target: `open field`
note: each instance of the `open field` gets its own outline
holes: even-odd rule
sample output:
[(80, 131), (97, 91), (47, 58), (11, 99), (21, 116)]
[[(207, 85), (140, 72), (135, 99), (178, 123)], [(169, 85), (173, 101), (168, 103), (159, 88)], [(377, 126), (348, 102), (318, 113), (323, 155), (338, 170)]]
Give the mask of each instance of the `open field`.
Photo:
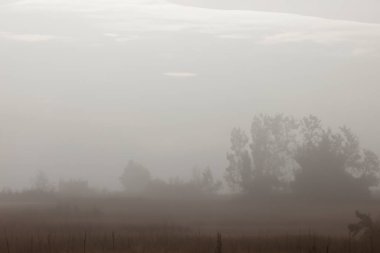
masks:
[(0, 252), (14, 253), (23, 252), (37, 252), (41, 253), (60, 252), (145, 252), (190, 252), (216, 252), (219, 244), (223, 252), (306, 252), (374, 252), (380, 245), (371, 245), (370, 240), (356, 240), (345, 237), (330, 237), (311, 234), (269, 236), (264, 234), (247, 236), (223, 235), (220, 245), (215, 236), (211, 234), (197, 232), (186, 228), (169, 225), (152, 226), (104, 225), (98, 225), (83, 223), (60, 223), (24, 228), (21, 223), (9, 230), (5, 230), (2, 236), (2, 241), (0, 245)]
[(359, 237), (349, 238), (346, 224), (356, 222), (354, 212), (356, 208), (371, 212), (375, 216), (378, 205), (377, 201), (364, 201), (355, 205), (351, 203), (334, 203), (319, 205), (315, 202), (283, 200), (250, 201), (236, 198), (188, 199), (161, 199), (114, 197), (95, 198), (55, 198), (36, 201), (2, 200), (0, 206), (0, 225), (2, 230), (0, 236), (0, 252), (12, 253), (25, 252), (143, 252), (215, 252), (218, 244), (216, 238), (218, 232), (222, 233), (222, 252), (374, 252), (380, 246), (378, 241)]

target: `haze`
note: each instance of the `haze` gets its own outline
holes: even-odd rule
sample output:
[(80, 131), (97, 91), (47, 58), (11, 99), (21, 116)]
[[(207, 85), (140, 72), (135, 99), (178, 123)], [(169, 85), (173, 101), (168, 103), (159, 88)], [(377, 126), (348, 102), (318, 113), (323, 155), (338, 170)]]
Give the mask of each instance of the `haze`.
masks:
[(254, 115), (261, 113), (283, 113), (300, 117), (311, 114), (316, 115), (328, 126), (348, 125), (360, 138), (362, 145), (380, 153), (380, 140), (378, 136), (380, 109), (380, 33), (379, 4), (374, 1), (350, 1), (347, 10), (334, 3), (320, 4), (314, 12), (293, 0), (292, 8), (283, 8), (272, 1), (254, 1), (247, 7), (247, 2), (208, 1), (124, 0), (9, 0), (0, 2), (0, 188), (22, 188), (28, 186), (37, 170), (45, 171), (52, 180), (85, 178), (94, 186), (120, 190), (121, 185), (118, 179), (130, 159), (140, 161), (158, 178), (189, 177), (194, 166), (209, 167), (221, 179), (227, 166), (226, 153), (230, 146), (230, 132), (236, 125), (248, 130)]

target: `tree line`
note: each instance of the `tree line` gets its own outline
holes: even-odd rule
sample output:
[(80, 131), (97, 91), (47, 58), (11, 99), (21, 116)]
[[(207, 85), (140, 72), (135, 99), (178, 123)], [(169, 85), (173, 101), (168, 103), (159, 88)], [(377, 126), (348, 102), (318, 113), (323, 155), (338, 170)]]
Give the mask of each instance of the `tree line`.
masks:
[[(369, 198), (371, 188), (379, 186), (380, 164), (379, 158), (373, 151), (361, 147), (358, 137), (348, 127), (341, 127), (336, 131), (323, 126), (320, 119), (314, 116), (309, 116), (299, 119), (281, 114), (275, 115), (260, 114), (254, 117), (248, 134), (240, 128), (234, 128), (231, 133), (230, 140), (230, 149), (227, 153), (227, 165), (225, 169), (224, 183), (215, 178), (210, 168), (193, 169), (193, 176), (187, 180), (175, 178), (169, 180), (153, 179), (148, 169), (138, 162), (131, 160), (123, 170), (119, 180), (126, 194), (135, 195), (146, 194), (159, 197), (165, 196), (184, 197), (205, 196), (216, 195), (225, 186), (222, 192), (239, 194), (247, 196), (293, 196), (298, 198), (319, 199), (352, 199)], [(60, 180), (57, 191), (64, 194), (73, 195), (81, 194), (86, 195), (106, 193), (90, 187), (86, 180)], [(36, 192), (55, 192), (54, 188), (44, 172), (38, 172), (33, 182), (32, 190)]]
[(380, 166), (379, 157), (372, 151), (361, 147), (357, 136), (348, 127), (340, 127), (338, 131), (334, 131), (329, 128), (323, 127), (321, 120), (314, 116), (305, 117), (299, 120), (292, 117), (280, 114), (275, 116), (261, 114), (254, 117), (251, 127), (249, 136), (242, 130), (236, 127), (231, 134), (231, 148), (227, 155), (228, 165), (225, 179), (232, 190), (249, 194), (293, 194), (300, 197), (315, 198), (360, 198), (369, 196), (371, 187), (378, 186)]

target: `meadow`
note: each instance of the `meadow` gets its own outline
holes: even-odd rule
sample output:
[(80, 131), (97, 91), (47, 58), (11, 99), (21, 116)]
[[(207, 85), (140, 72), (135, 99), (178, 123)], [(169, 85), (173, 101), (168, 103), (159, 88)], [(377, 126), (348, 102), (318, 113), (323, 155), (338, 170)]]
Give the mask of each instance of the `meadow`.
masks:
[[(380, 249), (380, 237), (375, 233), (370, 236), (358, 235), (354, 237), (348, 234), (347, 225), (351, 222), (356, 222), (354, 212), (355, 208), (352, 203), (325, 203), (296, 201), (292, 203), (283, 199), (273, 200), (250, 201), (234, 198), (190, 199), (163, 199), (112, 197), (98, 198), (44, 198), (37, 200), (8, 199), (0, 201), (0, 252), (12, 253), (31, 252), (41, 253), (70, 252), (77, 253), (115, 252), (152, 253), (213, 252), (217, 253), (224, 252), (238, 253), (243, 252), (345, 252), (368, 252), (373, 253)], [(378, 206), (378, 201), (367, 201), (362, 203), (355, 203), (375, 213)], [(220, 232), (221, 238), (216, 237)]]

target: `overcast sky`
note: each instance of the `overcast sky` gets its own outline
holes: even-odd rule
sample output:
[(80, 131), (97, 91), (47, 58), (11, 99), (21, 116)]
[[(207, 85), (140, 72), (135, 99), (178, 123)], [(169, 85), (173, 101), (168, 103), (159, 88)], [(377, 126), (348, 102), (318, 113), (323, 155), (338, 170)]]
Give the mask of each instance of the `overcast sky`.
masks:
[(248, 130), (253, 115), (260, 113), (282, 113), (300, 116), (315, 114), (328, 126), (348, 125), (359, 135), (363, 145), (380, 153), (380, 120), (380, 35), (379, 4), (374, 1), (352, 1), (343, 9), (331, 3), (331, 9), (322, 0), (317, 12), (312, 13), (295, 0), (291, 3), (291, 8), (277, 8), (273, 1), (260, 1), (257, 5), (237, 1), (233, 4), (206, 0), (200, 5), (198, 1), (189, 6), (189, 0), (56, 0), (2, 0), (0, 6), (0, 188), (10, 186), (22, 187), (28, 185), (36, 171), (43, 170), (52, 178), (88, 178), (91, 184), (115, 189), (120, 187), (118, 180), (123, 168), (131, 158), (148, 166), (155, 177), (188, 176), (194, 166), (209, 166), (221, 177), (226, 166), (226, 153), (229, 147), (229, 133), (235, 125)]
[(196, 6), (208, 8), (226, 9), (245, 10), (280, 12), (284, 12), (309, 16), (325, 17), (326, 18), (348, 20), (363, 22), (380, 23), (380, 1), (376, 0), (294, 0), (170, 0), (171, 2), (183, 4), (191, 6)]

